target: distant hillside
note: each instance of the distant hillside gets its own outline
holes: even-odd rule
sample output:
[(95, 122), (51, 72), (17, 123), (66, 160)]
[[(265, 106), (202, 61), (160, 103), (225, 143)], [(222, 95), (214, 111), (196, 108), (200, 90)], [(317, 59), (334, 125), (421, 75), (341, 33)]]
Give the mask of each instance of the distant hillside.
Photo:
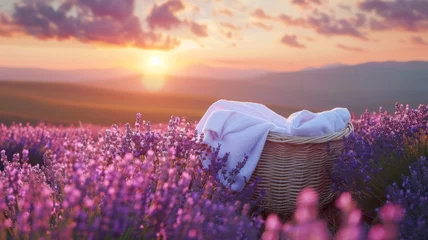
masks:
[[(123, 69), (87, 69), (65, 70), (40, 69), (34, 68), (16, 68), (0, 67), (0, 80), (31, 81), (54, 82), (84, 82), (89, 81), (114, 79), (128, 77), (133, 75), (144, 74), (140, 72)], [(240, 79), (244, 79), (252, 77), (265, 75), (274, 72), (255, 69), (241, 69), (227, 68), (213, 67), (202, 65), (196, 65), (175, 71), (173, 75), (184, 77), (202, 77), (209, 78), (213, 76), (218, 80)]]
[[(244, 80), (226, 81), (216, 80), (214, 75), (212, 78), (181, 77), (171, 76), (167, 78), (167, 84), (160, 92), (167, 93), (179, 93), (245, 101), (254, 101), (266, 104), (274, 104), (291, 106), (302, 109), (321, 109), (325, 110), (337, 107), (346, 107), (359, 115), (367, 108), (371, 111), (377, 110), (380, 105), (392, 112), (396, 101), (416, 107), (420, 104), (428, 104), (428, 62), (385, 62), (383, 63), (368, 63), (352, 66), (337, 66), (333, 68), (315, 69), (310, 71), (290, 72), (269, 74)], [(145, 90), (141, 82), (141, 76), (136, 76), (103, 82), (88, 82), (102, 87), (141, 92)]]
[(256, 76), (260, 76), (268, 74), (273, 73), (272, 71), (268, 71), (259, 69), (243, 69), (227, 68), (213, 67), (202, 65), (194, 65), (196, 66), (191, 66), (174, 72), (174, 76), (182, 77), (201, 78), (214, 78), (218, 80), (232, 80), (230, 79), (240, 80), (250, 78)]
[(392, 111), (395, 102), (408, 103), (415, 107), (419, 104), (428, 104), (428, 62), (385, 62), (383, 63), (369, 63), (353, 66), (347, 66), (303, 72), (271, 74), (260, 78), (253, 79), (260, 87), (265, 89), (267, 93), (262, 99), (267, 102), (297, 102), (302, 106), (310, 106), (316, 108), (328, 108), (336, 106), (344, 106), (352, 109), (360, 113), (367, 108), (374, 110), (379, 106), (383, 106)]
[[(190, 121), (195, 121), (200, 119), (211, 104), (218, 99), (215, 98), (165, 93), (140, 93), (112, 90), (80, 85), (75, 84), (28, 82), (7, 82), (0, 82), (0, 123), (25, 122), (36, 123), (40, 121), (65, 124), (75, 124), (79, 122), (103, 125), (119, 124), (128, 122), (133, 124), (136, 112), (142, 113), (143, 119), (155, 123), (167, 123), (172, 115), (185, 117)], [(288, 108), (290, 107), (270, 105), (270, 107), (279, 113), (287, 116), (298, 109)]]
[(34, 68), (18, 68), (0, 67), (0, 80), (27, 81), (50, 82), (80, 82), (82, 81), (108, 79), (118, 78), (131, 75), (133, 72), (127, 70), (121, 69), (87, 69), (65, 70), (40, 69)]
[[(164, 88), (159, 92), (155, 94), (168, 96), (183, 94), (201, 101), (200, 99), (208, 99), (203, 106), (207, 106), (214, 101), (221, 98), (243, 101), (253, 101), (268, 105), (291, 106), (297, 109), (314, 109), (325, 110), (337, 107), (346, 107), (357, 114), (361, 114), (366, 108), (372, 111), (376, 111), (380, 105), (389, 111), (394, 111), (394, 103), (398, 102), (416, 107), (420, 104), (428, 104), (428, 62), (374, 62), (361, 64), (353, 66), (346, 66), (336, 65), (324, 68), (307, 71), (275, 73), (270, 73), (239, 80), (219, 80), (215, 74), (211, 77), (190, 77), (168, 76)], [(116, 78), (114, 74), (100, 74), (99, 79), (74, 81), (88, 86), (119, 91), (133, 92), (139, 94), (147, 92), (142, 83), (142, 75), (128, 75)], [(177, 100), (177, 107), (183, 103)], [(72, 94), (63, 91), (64, 95)], [(153, 92), (145, 95), (152, 96)], [(119, 97), (113, 97), (114, 101)], [(59, 79), (58, 82), (65, 82)]]

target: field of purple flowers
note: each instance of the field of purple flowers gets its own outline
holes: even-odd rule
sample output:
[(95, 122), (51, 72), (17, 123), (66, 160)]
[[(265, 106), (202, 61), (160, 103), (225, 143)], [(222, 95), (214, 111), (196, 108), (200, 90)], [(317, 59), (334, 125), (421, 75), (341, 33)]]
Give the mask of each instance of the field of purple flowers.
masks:
[[(346, 239), (424, 239), (428, 234), (428, 143), (426, 137), (428, 130), (428, 107), (421, 104), (416, 110), (396, 104), (396, 112), (364, 113), (361, 117), (352, 119), (356, 131), (345, 141), (345, 148), (330, 171), (333, 187), (339, 196), (335, 201), (339, 214), (330, 218), (324, 218), (317, 206), (318, 196), (311, 188), (303, 189), (297, 200), (297, 210), (291, 219), (279, 219), (276, 215), (265, 213), (258, 205), (259, 199), (252, 199), (255, 182), (236, 194), (230, 191), (215, 177), (222, 169), (227, 156), (218, 156), (218, 148), (211, 149), (201, 143), (201, 138), (194, 130), (197, 123), (187, 123), (184, 118), (172, 117), (167, 125), (150, 126), (138, 113), (134, 125), (112, 126), (97, 134), (91, 128), (50, 126), (42, 124), (35, 126), (22, 124), (0, 125), (0, 239)], [(202, 168), (201, 161), (208, 153), (218, 160), (207, 170)]]

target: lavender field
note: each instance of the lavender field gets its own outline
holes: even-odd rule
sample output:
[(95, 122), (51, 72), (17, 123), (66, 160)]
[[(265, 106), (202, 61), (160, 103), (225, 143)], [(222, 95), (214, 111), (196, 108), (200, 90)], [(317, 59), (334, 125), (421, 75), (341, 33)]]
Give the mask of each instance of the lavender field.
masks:
[[(253, 199), (252, 195), (257, 182), (250, 184), (241, 192), (233, 193), (214, 177), (224, 166), (226, 156), (218, 156), (218, 148), (210, 149), (202, 143), (201, 138), (194, 130), (196, 122), (188, 122), (183, 118), (171, 117), (169, 124), (151, 125), (138, 113), (134, 123), (121, 126), (114, 125), (101, 130), (88, 127), (68, 127), (39, 124), (35, 125), (20, 123), (0, 126), (1, 161), (0, 166), (0, 239), (276, 239), (423, 239), (427, 235), (428, 205), (428, 143), (426, 139), (428, 128), (428, 106), (421, 104), (416, 110), (397, 104), (395, 113), (384, 112), (381, 107), (377, 113), (367, 112), (352, 120), (356, 130), (345, 142), (345, 147), (330, 172), (334, 190), (340, 195), (329, 209), (318, 209), (316, 192), (309, 187), (302, 191), (297, 200), (297, 210), (292, 218), (281, 219), (257, 206), (263, 198)], [(201, 160), (209, 155), (218, 160), (207, 169), (202, 169)]]
[(0, 0), (0, 240), (113, 240), (155, 239), (272, 240), (427, 240), (428, 234), (428, 0), (285, 0), (271, 1), (249, 0)]

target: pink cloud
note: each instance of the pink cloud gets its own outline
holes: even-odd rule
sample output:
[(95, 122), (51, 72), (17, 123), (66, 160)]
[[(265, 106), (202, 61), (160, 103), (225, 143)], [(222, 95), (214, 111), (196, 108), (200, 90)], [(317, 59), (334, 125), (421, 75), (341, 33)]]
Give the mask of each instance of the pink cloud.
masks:
[(227, 29), (236, 31), (240, 29), (239, 27), (229, 22), (220, 22), (220, 26), (224, 27), (222, 28), (227, 28)]
[(123, 0), (119, 1), (115, 0), (104, 0), (100, 1), (86, 0), (81, 0), (77, 1), (79, 2), (83, 5), (85, 5), (90, 8), (93, 13), (98, 16), (108, 16), (119, 20), (124, 19), (133, 14), (134, 6), (135, 5), (134, 0)]
[(269, 31), (273, 29), (273, 27), (269, 25), (265, 24), (262, 22), (258, 21), (254, 21), (253, 23), (252, 21), (252, 25), (265, 30)]
[(284, 35), (282, 39), (281, 38), (281, 43), (282, 43), (289, 46), (296, 48), (306, 48), (306, 46), (298, 42), (297, 36), (295, 35)]
[(154, 5), (149, 15), (146, 19), (150, 27), (154, 29), (158, 28), (166, 30), (169, 30), (175, 27), (180, 26), (183, 22), (175, 14), (185, 9), (184, 4), (179, 0), (168, 0), (168, 1), (158, 6), (157, 4)]
[(376, 14), (377, 19), (373, 20), (371, 25), (373, 30), (386, 30), (395, 29), (413, 32), (422, 32), (428, 30), (428, 1), (424, 0), (414, 0), (410, 1), (396, 0), (391, 1), (377, 0), (364, 0), (358, 4), (361, 11), (372, 12)]
[(266, 20), (270, 20), (274, 19), (274, 17), (267, 14), (263, 9), (259, 8), (255, 10), (249, 15), (251, 16), (258, 19)]
[(364, 15), (360, 14), (355, 18), (337, 18), (333, 16), (315, 10), (306, 18), (293, 18), (282, 13), (278, 18), (279, 21), (288, 26), (297, 26), (301, 27), (314, 29), (318, 34), (326, 36), (348, 36), (360, 39), (361, 40), (367, 40), (365, 34), (361, 32), (359, 28), (363, 27), (366, 23), (366, 19)]
[(208, 36), (207, 25), (199, 24), (195, 22), (191, 22), (190, 25), (191, 26), (190, 28), (193, 33), (201, 37), (206, 37)]
[(305, 40), (313, 42), (315, 41), (315, 39), (310, 37), (303, 37)]
[(321, 1), (319, 0), (292, 0), (292, 3), (302, 8), (310, 8), (314, 5), (321, 5)]
[(284, 24), (284, 25), (295, 26), (307, 27), (307, 24), (305, 19), (301, 18), (293, 18), (289, 16), (284, 14), (280, 14), (278, 18), (278, 20)]
[(60, 40), (72, 38), (85, 43), (92, 42), (104, 43), (113, 45), (128, 46), (133, 46), (141, 48), (160, 49), (166, 50), (174, 48), (179, 45), (179, 40), (175, 38), (150, 31), (144, 31), (141, 25), (139, 17), (133, 14), (135, 4), (135, 0), (125, 0), (120, 2), (112, 0), (101, 0), (97, 1), (81, 0), (66, 0), (56, 7), (52, 6), (50, 1), (38, 0), (31, 1), (22, 1), (17, 4), (15, 4), (10, 15), (3, 15), (0, 25), (0, 32), (4, 35), (22, 34), (34, 37), (43, 40), (48, 40), (53, 39)]

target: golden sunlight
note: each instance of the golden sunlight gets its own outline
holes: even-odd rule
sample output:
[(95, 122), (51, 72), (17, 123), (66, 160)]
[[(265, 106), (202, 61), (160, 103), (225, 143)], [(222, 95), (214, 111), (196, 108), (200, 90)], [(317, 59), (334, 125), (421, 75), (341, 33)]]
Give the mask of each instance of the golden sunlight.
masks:
[(144, 75), (142, 79), (142, 82), (145, 88), (149, 91), (155, 91), (159, 90), (163, 88), (165, 83), (165, 78), (167, 78), (163, 75)]
[(154, 56), (149, 57), (146, 64), (144, 71), (146, 74), (153, 75), (166, 74), (168, 70), (168, 68), (167, 64), (165, 60), (162, 56), (158, 55), (152, 55)]
[(142, 82), (146, 89), (150, 91), (154, 91), (159, 90), (163, 87), (165, 83), (165, 79), (168, 72), (168, 65), (166, 62), (164, 57), (160, 55), (153, 55), (148, 58), (147, 59), (144, 69), (144, 76), (142, 80)]
[(162, 66), (163, 63), (161, 58), (157, 56), (153, 56), (155, 57), (152, 57), (150, 61), (151, 61), (151, 65), (153, 66), (160, 67), (158, 66)]

